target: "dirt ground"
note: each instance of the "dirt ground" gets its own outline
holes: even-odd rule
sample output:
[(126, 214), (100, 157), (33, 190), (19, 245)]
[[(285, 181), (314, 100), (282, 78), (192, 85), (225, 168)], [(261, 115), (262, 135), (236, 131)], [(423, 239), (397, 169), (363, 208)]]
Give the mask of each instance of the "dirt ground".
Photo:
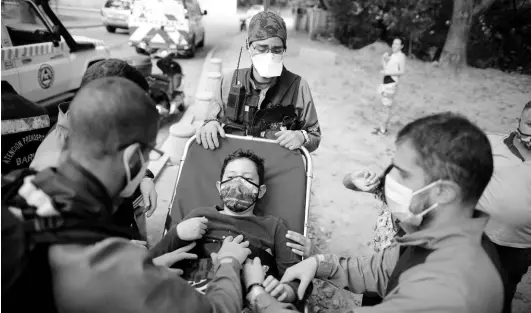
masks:
[[(380, 81), (380, 56), (389, 49), (385, 44), (376, 43), (356, 51), (328, 43), (309, 41), (305, 36), (291, 34), (286, 62), (288, 68), (306, 79), (310, 85), (319, 116), (323, 135), (321, 146), (313, 155), (314, 163), (313, 198), (310, 212), (312, 231), (321, 249), (344, 256), (358, 256), (373, 253), (371, 242), (376, 217), (382, 205), (370, 195), (352, 192), (344, 188), (341, 182), (344, 175), (357, 169), (369, 168), (379, 172), (389, 164), (393, 151), (393, 141), (397, 131), (409, 121), (427, 114), (445, 111), (454, 111), (465, 115), (482, 127), (486, 132), (507, 133), (514, 129), (523, 105), (531, 99), (531, 76), (511, 75), (495, 70), (468, 69), (468, 73), (456, 79), (431, 64), (408, 60), (406, 67), (407, 74), (400, 82), (389, 135), (382, 137), (370, 134), (380, 119), (380, 101), (375, 89)], [(340, 312), (360, 302), (360, 298), (343, 291), (337, 292), (331, 287), (319, 282), (310, 303), (315, 312)], [(531, 273), (527, 274), (515, 297), (513, 312), (531, 312)], [(301, 54), (300, 48), (309, 47), (316, 50), (336, 52), (336, 64), (320, 65), (318, 56), (308, 56)]]
[[(467, 73), (459, 78), (448, 77), (446, 73), (431, 64), (408, 60), (406, 74), (399, 87), (390, 130), (387, 136), (381, 137), (370, 134), (380, 121), (381, 103), (376, 91), (381, 79), (380, 72), (380, 56), (390, 48), (383, 43), (376, 43), (356, 51), (329, 42), (310, 41), (307, 35), (292, 33), (288, 37), (288, 49), (285, 58), (286, 67), (304, 78), (309, 82), (320, 120), (323, 135), (320, 147), (313, 155), (314, 173), (310, 214), (311, 234), (319, 247), (325, 251), (345, 256), (361, 256), (373, 253), (371, 242), (375, 221), (382, 205), (369, 194), (355, 193), (344, 188), (341, 182), (344, 175), (354, 170), (368, 168), (379, 172), (389, 164), (393, 151), (393, 142), (397, 130), (410, 121), (427, 114), (445, 111), (452, 111), (464, 114), (488, 132), (507, 133), (515, 128), (517, 119), (524, 104), (531, 99), (531, 76), (511, 75), (495, 70), (468, 69)], [(361, 297), (336, 288), (326, 283), (316, 281), (310, 305), (314, 312), (343, 312), (360, 304)], [(215, 57), (223, 59), (224, 68), (236, 67), (239, 48), (244, 42), (245, 38), (243, 33), (231, 42), (227, 42), (215, 53)], [(514, 313), (531, 312), (531, 273), (527, 274), (515, 297)], [(244, 49), (241, 66), (249, 66), (249, 58)], [(335, 62), (326, 62), (329, 58), (328, 51), (336, 54)], [(306, 53), (310, 47), (314, 52)]]

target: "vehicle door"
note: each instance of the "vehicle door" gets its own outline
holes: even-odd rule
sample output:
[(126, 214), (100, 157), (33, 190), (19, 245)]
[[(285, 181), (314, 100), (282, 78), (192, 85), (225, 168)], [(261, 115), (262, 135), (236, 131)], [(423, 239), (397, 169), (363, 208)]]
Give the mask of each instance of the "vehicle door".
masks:
[(20, 85), (18, 69), (16, 68), (14, 60), (14, 51), (10, 37), (4, 24), (4, 19), (3, 14), (4, 12), (2, 7), (1, 33), (1, 56), (2, 60), (1, 71), (1, 80), (7, 81), (16, 91), (20, 93)]
[(51, 27), (46, 21), (32, 1), (8, 1), (2, 1), (2, 21), (12, 42), (13, 48), (12, 58), (19, 73), (20, 87), (20, 94), (32, 101), (37, 102), (48, 99), (69, 91), (71, 74), (70, 69), (69, 49), (66, 43), (53, 34)]

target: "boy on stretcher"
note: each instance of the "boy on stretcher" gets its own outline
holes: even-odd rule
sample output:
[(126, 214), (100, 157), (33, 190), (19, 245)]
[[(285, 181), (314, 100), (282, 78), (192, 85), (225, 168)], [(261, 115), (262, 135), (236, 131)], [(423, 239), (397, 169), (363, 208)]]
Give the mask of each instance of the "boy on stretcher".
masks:
[(259, 257), (266, 272), (266, 279), (263, 284), (266, 291), (281, 302), (296, 302), (297, 283), (280, 284), (279, 279), (284, 273), (287, 268), (298, 263), (301, 259), (286, 245), (287, 241), (286, 236), (288, 229), (285, 223), (280, 218), (268, 215), (260, 216), (253, 215), (257, 201), (264, 196), (266, 189), (264, 182), (264, 161), (252, 152), (239, 150), (230, 155), (225, 159), (221, 172), (221, 179), (216, 184), (224, 205), (222, 209), (215, 206), (194, 209), (184, 220), (166, 234), (159, 243), (150, 250), (150, 254), (155, 257), (171, 252), (196, 240), (196, 247), (189, 252), (198, 254), (197, 260), (187, 261), (177, 266), (184, 271), (183, 277), (199, 291), (204, 291), (212, 276), (210, 270), (212, 266), (211, 253), (217, 253), (225, 236), (244, 235), (244, 241), (249, 241), (251, 252), (250, 258)]

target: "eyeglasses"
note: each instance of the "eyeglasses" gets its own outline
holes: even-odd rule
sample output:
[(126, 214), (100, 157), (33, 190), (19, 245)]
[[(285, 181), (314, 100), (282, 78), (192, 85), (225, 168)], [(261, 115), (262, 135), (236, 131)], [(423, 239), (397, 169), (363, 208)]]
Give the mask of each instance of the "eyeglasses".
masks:
[(266, 45), (251, 45), (252, 48), (258, 52), (258, 53), (263, 54), (270, 52), (278, 55), (284, 53), (285, 50), (284, 47), (280, 47), (278, 46), (274, 47), (270, 47)]

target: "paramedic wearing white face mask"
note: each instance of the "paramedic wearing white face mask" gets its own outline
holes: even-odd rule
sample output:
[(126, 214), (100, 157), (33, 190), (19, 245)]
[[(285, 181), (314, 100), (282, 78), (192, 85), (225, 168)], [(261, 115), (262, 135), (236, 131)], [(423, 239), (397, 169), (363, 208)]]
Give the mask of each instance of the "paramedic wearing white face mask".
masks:
[(224, 137), (226, 133), (259, 137), (275, 140), (284, 147), (291, 150), (297, 149), (303, 146), (311, 152), (319, 146), (321, 134), (317, 115), (308, 83), (301, 77), (287, 70), (284, 64), (287, 46), (287, 32), (284, 20), (273, 12), (260, 12), (251, 19), (245, 46), (246, 53), (242, 53), (242, 57), (250, 57), (253, 67), (234, 70), (224, 73), (220, 85), (214, 88), (214, 97), (203, 126), (197, 130), (197, 143), (211, 149), (219, 147), (219, 136)]
[(419, 119), (407, 125), (398, 133), (392, 171), (385, 178), (385, 197), (389, 208), (406, 232), (403, 236), (396, 238), (396, 242), (382, 251), (369, 257), (341, 257), (330, 254), (321, 254), (311, 257), (288, 269), (281, 282), (300, 280), (299, 296), (313, 278), (328, 280), (341, 289), (346, 288), (355, 293), (376, 293), (384, 299), (380, 304), (370, 307), (355, 308), (356, 312), (414, 312), (501, 313), (503, 298), (503, 289), (501, 276), (497, 268), (499, 264), (493, 245), (482, 234), (488, 218), (474, 209), (493, 172), (492, 152), (488, 139), (480, 129), (465, 118), (451, 113), (443, 113)]

